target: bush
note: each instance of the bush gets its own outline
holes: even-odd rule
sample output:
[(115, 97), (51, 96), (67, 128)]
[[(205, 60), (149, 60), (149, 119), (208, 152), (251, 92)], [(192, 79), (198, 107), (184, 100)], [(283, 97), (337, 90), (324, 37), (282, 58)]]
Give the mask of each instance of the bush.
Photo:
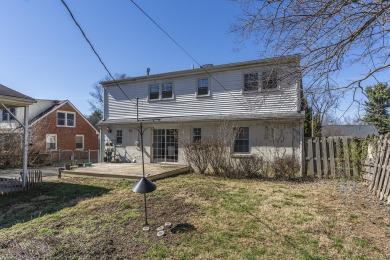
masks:
[(300, 169), (300, 165), (298, 160), (295, 156), (291, 155), (285, 155), (284, 153), (284, 155), (277, 157), (271, 162), (269, 164), (269, 169), (272, 171), (275, 178), (280, 179), (290, 180), (296, 177)]

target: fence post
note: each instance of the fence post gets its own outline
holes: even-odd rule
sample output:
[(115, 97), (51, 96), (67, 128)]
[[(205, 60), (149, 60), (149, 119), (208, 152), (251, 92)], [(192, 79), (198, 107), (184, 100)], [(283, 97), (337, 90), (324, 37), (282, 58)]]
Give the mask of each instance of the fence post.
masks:
[(321, 160), (321, 151), (320, 144), (321, 146), (321, 141), (319, 137), (316, 137), (315, 140), (315, 144), (316, 162), (316, 169), (317, 177), (321, 179), (322, 177)]
[(327, 147), (328, 149), (327, 143), (327, 139), (326, 137), (322, 137), (322, 149), (323, 153), (322, 155), (324, 170), (323, 168), (323, 173), (324, 177), (328, 177), (328, 156)]
[(344, 160), (346, 172), (346, 178), (351, 176), (350, 158), (349, 153), (348, 137), (344, 136), (342, 139), (344, 155)]

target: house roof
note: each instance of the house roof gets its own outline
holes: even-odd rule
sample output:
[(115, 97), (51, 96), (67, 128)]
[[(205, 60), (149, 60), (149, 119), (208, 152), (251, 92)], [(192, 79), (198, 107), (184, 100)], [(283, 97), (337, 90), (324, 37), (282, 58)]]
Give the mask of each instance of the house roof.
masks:
[(32, 104), (36, 102), (36, 100), (30, 97), (12, 89), (0, 84), (0, 103), (2, 103), (8, 107), (18, 107), (27, 106)]
[(33, 125), (46, 116), (51, 113), (62, 107), (63, 105), (68, 104), (92, 127), (96, 132), (98, 135), (99, 133), (96, 129), (74, 105), (68, 100), (38, 100), (36, 106), (40, 106), (36, 109), (35, 115), (32, 115), (32, 118), (28, 119), (30, 120), (30, 124)]
[(328, 126), (323, 126), (321, 131), (322, 135), (327, 136), (352, 136), (358, 138), (365, 138), (372, 135), (379, 136), (379, 134), (375, 126), (373, 125), (330, 125)]
[(172, 78), (185, 77), (195, 75), (203, 75), (209, 73), (223, 72), (224, 71), (232, 70), (249, 68), (261, 66), (268, 66), (288, 64), (294, 64), (299, 65), (300, 55), (292, 55), (290, 56), (284, 56), (273, 58), (254, 60), (250, 61), (233, 63), (213, 66), (214, 65), (206, 65), (202, 67), (188, 70), (184, 70), (165, 73), (155, 74), (143, 76), (134, 77), (130, 77), (113, 81), (102, 81), (101, 84), (105, 87), (116, 86), (116, 83), (120, 84), (124, 84), (134, 82), (149, 80), (158, 80)]
[[(144, 118), (140, 119), (145, 123), (174, 123), (193, 122), (216, 121), (227, 121), (260, 120), (267, 120), (284, 119), (289, 120), (304, 119), (304, 114), (296, 112), (294, 113), (280, 113), (258, 114), (243, 114), (221, 115), (196, 116), (184, 117), (164, 117)], [(101, 121), (97, 124), (98, 126), (119, 125), (133, 124), (138, 123), (137, 119), (133, 118), (123, 119), (112, 119)]]

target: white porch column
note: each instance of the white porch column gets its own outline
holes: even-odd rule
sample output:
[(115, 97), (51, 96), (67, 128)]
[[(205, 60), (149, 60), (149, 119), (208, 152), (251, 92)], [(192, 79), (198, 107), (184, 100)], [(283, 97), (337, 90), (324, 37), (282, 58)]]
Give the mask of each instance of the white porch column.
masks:
[(28, 139), (28, 131), (29, 127), (28, 122), (28, 116), (29, 108), (30, 107), (26, 106), (24, 108), (24, 124), (23, 143), (23, 169), (22, 184), (23, 188), (26, 188), (27, 184), (27, 173), (28, 155), (28, 144), (29, 146)]

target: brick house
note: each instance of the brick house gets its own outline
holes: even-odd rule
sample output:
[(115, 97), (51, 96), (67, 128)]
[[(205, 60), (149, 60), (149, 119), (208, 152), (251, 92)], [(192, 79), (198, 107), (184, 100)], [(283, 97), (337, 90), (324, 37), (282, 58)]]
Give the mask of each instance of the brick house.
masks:
[[(37, 100), (37, 102), (30, 106), (28, 117), (31, 129), (30, 136), (31, 150), (38, 154), (47, 154), (51, 162), (61, 162), (71, 160), (80, 160), (87, 161), (91, 155), (90, 152), (93, 151), (93, 158), (98, 158), (99, 142), (99, 133), (74, 105), (68, 100)], [(17, 124), (9, 117), (9, 124), (10, 128), (17, 127)], [(20, 112), (17, 107), (14, 111), (16, 118), (23, 115), (21, 110)], [(4, 126), (8, 122), (2, 122)], [(1, 114), (5, 111), (0, 111)]]

